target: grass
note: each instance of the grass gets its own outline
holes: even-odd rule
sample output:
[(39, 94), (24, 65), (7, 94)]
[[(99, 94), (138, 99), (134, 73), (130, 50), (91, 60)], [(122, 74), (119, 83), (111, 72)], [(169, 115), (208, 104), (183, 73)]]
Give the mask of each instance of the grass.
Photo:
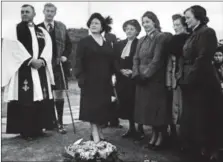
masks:
[[(62, 153), (64, 152), (64, 147), (69, 145), (75, 141), (81, 138), (88, 140), (90, 136), (90, 127), (88, 123), (82, 122), (75, 120), (76, 134), (73, 133), (72, 126), (71, 124), (67, 125), (67, 129), (68, 133), (64, 135), (59, 134), (55, 131), (49, 132), (48, 131), (49, 137), (45, 137), (39, 138), (29, 142), (22, 139), (18, 136), (11, 138), (2, 137), (2, 149), (1, 147), (2, 155), (2, 161), (63, 161)], [(126, 121), (121, 120), (121, 124), (125, 127), (122, 129), (106, 128), (104, 129), (105, 137), (108, 141), (117, 146), (120, 153), (120, 158), (126, 162), (143, 162), (144, 157), (146, 154), (148, 158), (156, 159), (159, 162), (189, 162), (188, 160), (184, 160), (184, 158), (177, 153), (173, 151), (168, 150), (153, 152), (155, 151), (143, 149), (143, 145), (147, 142), (150, 135), (151, 131), (150, 127), (145, 127), (145, 131), (148, 137), (145, 140), (135, 144), (132, 140), (122, 139), (121, 136), (126, 130), (128, 126)], [(69, 96), (72, 106), (79, 104), (79, 89), (75, 82), (69, 82)], [(6, 105), (3, 105), (2, 110), (2, 117), (6, 117), (7, 110)], [(67, 104), (65, 102), (65, 107)]]
[[(62, 153), (64, 152), (64, 147), (69, 145), (81, 138), (84, 138), (84, 140), (88, 140), (90, 136), (90, 127), (88, 123), (80, 122), (76, 121), (76, 134), (73, 133), (72, 128), (72, 124), (67, 126), (68, 133), (64, 135), (54, 132), (49, 132), (50, 136), (48, 137), (43, 137), (29, 142), (22, 139), (18, 136), (13, 138), (2, 139), (2, 161), (63, 161)], [(135, 143), (129, 139), (122, 139), (121, 136), (126, 130), (125, 128), (122, 129), (106, 128), (103, 131), (107, 140), (113, 144), (117, 146), (120, 154), (120, 158), (126, 162), (143, 162), (143, 158), (144, 158), (146, 154), (148, 158), (156, 159), (159, 162), (189, 162), (187, 161), (183, 161), (181, 156), (176, 153), (172, 151), (159, 151), (155, 152), (151, 150), (147, 150), (143, 148), (143, 143), (145, 143), (148, 138), (143, 141), (139, 143)], [(151, 130), (148, 126), (145, 130), (149, 137)], [(123, 122), (124, 126), (128, 126)]]

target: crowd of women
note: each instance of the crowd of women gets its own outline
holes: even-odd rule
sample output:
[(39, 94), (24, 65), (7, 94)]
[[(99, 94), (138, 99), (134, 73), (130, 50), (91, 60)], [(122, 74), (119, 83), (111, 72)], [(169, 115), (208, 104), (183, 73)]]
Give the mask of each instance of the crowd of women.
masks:
[[(222, 122), (223, 116), (223, 48), (218, 46), (217, 38), (214, 30), (207, 26), (209, 20), (207, 16), (206, 11), (202, 6), (194, 5), (185, 10), (183, 15), (177, 14), (172, 16), (173, 24), (175, 35), (167, 32), (162, 32), (159, 20), (155, 13), (148, 11), (143, 14), (141, 18), (141, 22), (146, 34), (142, 38), (138, 39), (137, 37), (141, 31), (141, 26), (137, 20), (133, 19), (126, 21), (123, 25), (123, 30), (126, 34), (127, 39), (114, 43), (103, 37), (103, 33), (107, 33), (111, 31), (111, 18), (105, 18), (99, 13), (92, 14), (87, 23), (92, 34), (80, 40), (77, 50), (75, 66), (75, 74), (81, 91), (80, 108), (80, 120), (90, 122), (91, 126), (91, 139), (98, 143), (101, 140), (105, 140), (101, 127), (111, 119), (111, 106), (112, 101), (111, 96), (116, 96), (118, 102), (117, 117), (129, 120), (129, 130), (121, 137), (126, 138), (131, 138), (139, 140), (145, 137), (143, 125), (148, 125), (152, 127), (152, 134), (146, 146), (147, 148), (157, 150), (164, 147), (167, 139), (171, 139), (172, 144), (178, 143), (179, 149), (183, 151), (191, 151), (200, 158), (212, 160), (217, 159), (217, 152), (223, 147), (223, 126)], [(112, 75), (116, 75), (115, 92), (113, 86), (112, 79)], [(134, 127), (137, 122), (137, 129)]]

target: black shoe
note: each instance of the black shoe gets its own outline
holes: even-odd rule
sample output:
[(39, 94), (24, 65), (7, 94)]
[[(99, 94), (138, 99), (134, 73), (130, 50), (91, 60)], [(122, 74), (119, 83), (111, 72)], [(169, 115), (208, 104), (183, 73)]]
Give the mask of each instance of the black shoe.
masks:
[(154, 145), (155, 144), (151, 144), (149, 143), (142, 148), (146, 149), (150, 149), (149, 150), (153, 149)]
[(110, 124), (110, 127), (113, 128), (119, 128), (120, 129), (124, 127), (122, 125), (118, 125)]
[(35, 137), (44, 137), (48, 136), (48, 134), (42, 131), (39, 132), (33, 135)]
[(140, 141), (144, 139), (145, 138), (145, 134), (140, 132), (137, 132), (135, 136), (135, 141)]
[(133, 131), (128, 130), (127, 132), (122, 135), (122, 138), (135, 138), (136, 134), (136, 133), (137, 132)]
[(100, 128), (106, 128), (110, 125), (106, 124), (104, 124), (100, 126), (102, 127)]
[(64, 126), (59, 124), (58, 127), (58, 132), (62, 134), (66, 134), (67, 132), (65, 128), (63, 127)]
[(33, 141), (35, 139), (31, 137), (26, 137), (25, 140), (29, 141)]
[(166, 143), (164, 139), (159, 145), (154, 144), (152, 149), (156, 151), (158, 151), (164, 149), (166, 147)]
[(22, 139), (26, 140), (27, 141), (33, 141), (34, 140), (33, 137), (24, 135), (21, 135)]
[(156, 145), (154, 144), (152, 148), (154, 151), (158, 151), (164, 149), (164, 144)]
[(104, 138), (100, 138), (101, 141), (108, 141)]

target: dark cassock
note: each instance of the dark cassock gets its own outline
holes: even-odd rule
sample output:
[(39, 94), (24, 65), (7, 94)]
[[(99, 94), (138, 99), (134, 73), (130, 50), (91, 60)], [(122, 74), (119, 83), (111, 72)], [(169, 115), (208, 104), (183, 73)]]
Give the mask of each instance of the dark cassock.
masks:
[[(53, 129), (55, 126), (55, 116), (53, 104), (53, 97), (51, 87), (54, 83), (54, 79), (51, 62), (52, 56), (52, 43), (49, 34), (42, 28), (38, 28), (36, 25), (25, 22), (21, 22), (16, 27), (13, 39), (3, 38), (2, 49), (3, 69), (2, 74), (2, 85), (4, 88), (4, 101), (8, 103), (6, 133), (19, 133), (25, 137), (31, 137), (42, 134), (42, 128), (49, 129)], [(31, 66), (32, 59), (42, 59), (45, 64), (38, 69), (36, 69)]]

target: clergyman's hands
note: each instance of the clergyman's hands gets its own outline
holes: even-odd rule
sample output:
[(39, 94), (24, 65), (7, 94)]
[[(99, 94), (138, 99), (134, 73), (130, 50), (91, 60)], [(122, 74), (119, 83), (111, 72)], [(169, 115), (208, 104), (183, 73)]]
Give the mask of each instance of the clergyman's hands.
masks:
[(45, 65), (44, 61), (41, 59), (32, 59), (31, 65), (34, 69), (38, 69)]

